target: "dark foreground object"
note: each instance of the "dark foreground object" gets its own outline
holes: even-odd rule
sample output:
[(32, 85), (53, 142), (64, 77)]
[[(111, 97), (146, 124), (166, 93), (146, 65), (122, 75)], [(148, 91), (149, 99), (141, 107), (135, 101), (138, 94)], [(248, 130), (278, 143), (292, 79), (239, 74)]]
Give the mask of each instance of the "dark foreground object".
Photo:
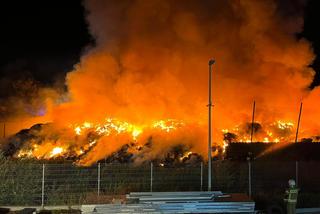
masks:
[(0, 208), (0, 214), (4, 214), (9, 213), (10, 209), (6, 208)]
[(240, 143), (236, 142), (234, 143), (230, 143), (226, 149), (225, 159), (239, 161), (246, 161), (249, 155), (251, 159), (260, 159), (266, 161), (319, 161), (320, 159), (319, 152), (320, 154), (320, 143), (316, 143), (314, 142), (310, 143), (306, 142), (292, 143), (263, 143), (259, 142), (251, 143)]
[(212, 192), (152, 192), (134, 192), (127, 195), (128, 203), (126, 204), (115, 204), (99, 205), (94, 208), (94, 213), (98, 214), (113, 213), (185, 213), (254, 213), (255, 204), (246, 194), (224, 194), (218, 191)]

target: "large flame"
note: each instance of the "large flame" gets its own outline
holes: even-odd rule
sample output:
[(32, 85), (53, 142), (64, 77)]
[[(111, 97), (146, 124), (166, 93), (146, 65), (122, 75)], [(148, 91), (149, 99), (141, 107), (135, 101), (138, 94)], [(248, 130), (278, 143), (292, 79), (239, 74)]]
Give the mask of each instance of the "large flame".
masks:
[[(190, 126), (191, 124), (186, 125), (181, 121), (171, 119), (155, 121), (150, 124), (136, 125), (115, 119), (108, 118), (102, 123), (94, 123), (86, 121), (78, 125), (69, 125), (67, 132), (65, 129), (64, 133), (69, 132), (67, 136), (73, 135), (72, 141), (77, 143), (70, 144), (66, 143), (67, 139), (62, 139), (61, 134), (59, 139), (50, 139), (51, 137), (44, 130), (44, 133), (37, 133), (39, 138), (41, 138), (40, 142), (38, 141), (31, 142), (18, 152), (16, 156), (20, 158), (35, 158), (39, 159), (66, 158), (76, 158), (80, 164), (90, 164), (96, 161), (97, 152), (103, 154), (98, 157), (102, 158), (113, 152), (115, 152), (118, 147), (109, 150), (105, 148), (101, 151), (99, 151), (101, 147), (105, 147), (106, 145), (111, 145), (115, 144), (122, 145), (125, 143), (134, 144), (135, 149), (130, 151), (137, 154), (147, 142), (146, 138), (153, 136), (157, 139), (165, 138), (166, 141), (172, 141), (170, 145), (185, 143), (182, 141), (184, 136), (191, 136), (187, 134), (183, 134), (183, 132), (189, 130), (186, 126)], [(180, 157), (181, 162), (185, 158), (190, 156), (193, 152), (187, 152)], [(41, 139), (44, 137), (49, 139)]]

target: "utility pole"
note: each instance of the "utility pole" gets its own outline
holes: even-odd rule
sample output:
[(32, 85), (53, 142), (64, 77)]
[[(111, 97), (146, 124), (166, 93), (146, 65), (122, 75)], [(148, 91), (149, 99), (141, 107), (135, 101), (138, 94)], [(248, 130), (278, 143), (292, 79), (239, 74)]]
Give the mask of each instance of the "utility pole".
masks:
[(253, 136), (254, 130), (254, 124), (255, 110), (255, 100), (253, 103), (253, 107), (252, 120), (251, 129), (251, 133), (250, 142), (252, 143)]
[(208, 191), (211, 191), (212, 186), (211, 182), (212, 182), (212, 159), (212, 126), (211, 111), (213, 106), (212, 101), (212, 67), (215, 62), (215, 60), (214, 59), (210, 59), (209, 62), (209, 89), (208, 96), (209, 94), (208, 101), (209, 101), (208, 104)]
[(303, 105), (302, 101), (300, 105), (300, 109), (299, 113), (297, 126), (295, 139), (295, 143), (297, 143), (298, 139), (298, 136), (300, 124), (302, 109)]
[[(299, 142), (298, 141), (298, 136), (300, 124), (302, 110), (303, 104), (301, 101), (299, 113), (297, 126), (295, 139), (295, 143)], [(295, 171), (296, 183), (298, 186), (299, 170), (299, 163), (296, 159), (295, 166)]]

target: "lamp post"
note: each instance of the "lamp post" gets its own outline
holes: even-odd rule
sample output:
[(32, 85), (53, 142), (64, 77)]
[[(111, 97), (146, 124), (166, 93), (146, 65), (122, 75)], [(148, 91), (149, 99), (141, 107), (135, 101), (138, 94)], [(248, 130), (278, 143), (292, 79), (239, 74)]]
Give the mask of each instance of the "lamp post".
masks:
[(215, 62), (215, 60), (214, 59), (210, 59), (209, 62), (209, 89), (208, 96), (209, 94), (208, 101), (209, 99), (208, 106), (208, 191), (211, 191), (212, 186), (211, 182), (212, 176), (212, 126), (211, 111), (213, 106), (212, 101), (212, 67)]

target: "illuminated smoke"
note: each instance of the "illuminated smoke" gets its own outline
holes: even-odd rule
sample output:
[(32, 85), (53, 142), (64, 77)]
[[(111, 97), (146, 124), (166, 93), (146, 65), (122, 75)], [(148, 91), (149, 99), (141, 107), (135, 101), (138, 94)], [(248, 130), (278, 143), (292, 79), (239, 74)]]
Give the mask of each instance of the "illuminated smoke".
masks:
[[(80, 139), (84, 130), (94, 129), (97, 133), (106, 131), (105, 127), (97, 129), (97, 124), (101, 124), (105, 117), (122, 121), (127, 132), (119, 132), (116, 138), (113, 134), (100, 136), (82, 161), (92, 163), (119, 149), (130, 141), (139, 140), (144, 145), (152, 135), (152, 151), (143, 150), (141, 159), (151, 159), (169, 149), (173, 145), (184, 143), (192, 151), (206, 156), (207, 90), (207, 63), (209, 58), (214, 57), (217, 63), (214, 65), (213, 98), (215, 106), (213, 111), (214, 137), (215, 144), (225, 145), (222, 138), (227, 136), (221, 130), (230, 129), (229, 140), (248, 141), (251, 117), (251, 108), (253, 100), (257, 101), (256, 119), (260, 125), (255, 132), (255, 139), (261, 141), (284, 141), (292, 139), (298, 114), (300, 100), (304, 102), (301, 137), (319, 135), (319, 124), (320, 111), (318, 107), (320, 100), (319, 87), (312, 90), (308, 88), (314, 77), (314, 72), (309, 66), (314, 58), (311, 46), (306, 40), (294, 37), (302, 28), (301, 14), (287, 16), (285, 8), (280, 8), (276, 1), (267, 0), (261, 1), (252, 0), (236, 1), (227, 0), (209, 1), (187, 0), (183, 1), (145, 0), (110, 0), (106, 1), (88, 0), (84, 4), (88, 13), (87, 18), (91, 34), (95, 37), (96, 45), (88, 50), (66, 78), (69, 101), (52, 107), (50, 117), (56, 127), (77, 126), (75, 130)], [(171, 133), (166, 133), (173, 129), (168, 126), (165, 132), (149, 131), (161, 126), (169, 118), (178, 121), (183, 121), (184, 126)], [(155, 122), (159, 124), (152, 127)]]

